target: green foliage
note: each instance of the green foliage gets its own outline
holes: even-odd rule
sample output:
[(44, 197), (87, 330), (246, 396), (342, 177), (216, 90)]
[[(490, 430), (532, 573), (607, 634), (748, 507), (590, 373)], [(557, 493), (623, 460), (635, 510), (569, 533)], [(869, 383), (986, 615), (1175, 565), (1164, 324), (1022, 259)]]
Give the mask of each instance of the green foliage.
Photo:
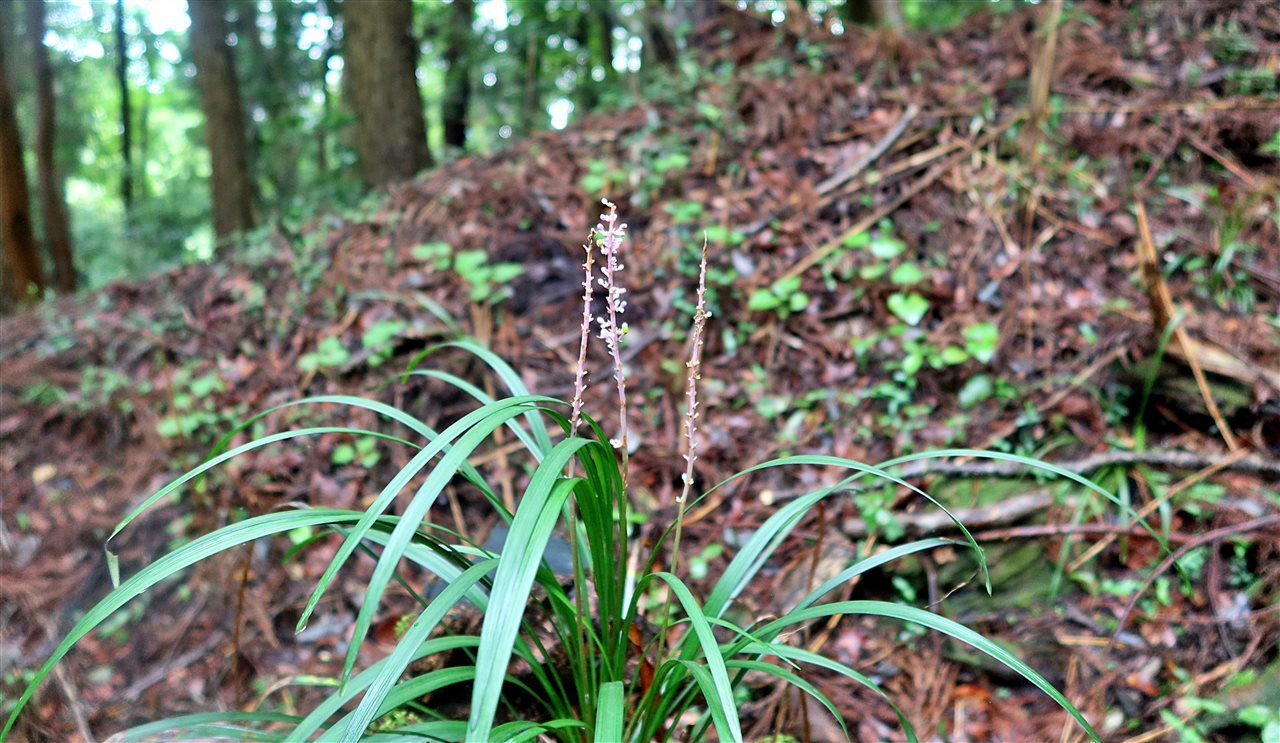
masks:
[(460, 251), (454, 258), (453, 270), (469, 285), (469, 299), (473, 302), (485, 304), (493, 304), (509, 296), (510, 290), (506, 285), (524, 272), (522, 264), (509, 262), (489, 263), (487, 254), (481, 250)]
[(166, 438), (194, 438), (202, 442), (211, 442), (215, 439), (213, 429), (232, 423), (240, 413), (235, 410), (222, 409), (213, 398), (215, 394), (226, 391), (226, 386), (216, 370), (197, 376), (195, 364), (185, 364), (176, 370), (169, 384), (168, 414), (161, 417), (156, 426), (157, 433)]
[(376, 449), (377, 439), (372, 437), (359, 437), (352, 443), (342, 443), (335, 447), (331, 455), (332, 464), (340, 466), (355, 463), (365, 468), (373, 467), (380, 461), (381, 455)]
[[(738, 711), (748, 673), (763, 674), (793, 685), (835, 713), (832, 702), (795, 672), (802, 666), (825, 668), (888, 699), (873, 680), (836, 661), (794, 646), (785, 639), (807, 623), (838, 615), (877, 616), (941, 632), (988, 655), (1048, 694), (1093, 735), (1082, 715), (1040, 675), (994, 642), (948, 619), (912, 606), (870, 600), (830, 601), (830, 595), (858, 576), (896, 559), (944, 546), (968, 546), (985, 573), (984, 555), (961, 525), (962, 540), (929, 539), (905, 544), (857, 560), (777, 617), (739, 626), (729, 620), (731, 607), (811, 507), (850, 492), (861, 509), (888, 533), (885, 504), (896, 486), (933, 499), (891, 474), (892, 467), (921, 456), (901, 458), (876, 467), (828, 456), (783, 457), (739, 472), (731, 481), (765, 469), (815, 465), (842, 473), (836, 483), (803, 494), (783, 505), (742, 543), (701, 601), (677, 575), (654, 571), (665, 537), (651, 554), (640, 554), (640, 574), (628, 574), (631, 522), (616, 453), (595, 421), (585, 417), (584, 436), (568, 435), (567, 404), (527, 393), (515, 371), (480, 345), (462, 342), (446, 345), (471, 353), (490, 367), (513, 396), (495, 401), (475, 386), (436, 371), (411, 372), (444, 380), (477, 399), (480, 406), (438, 433), (404, 411), (362, 397), (322, 396), (285, 404), (283, 408), (341, 404), (373, 412), (411, 432), (407, 440), (366, 429), (317, 426), (264, 436), (225, 452), (225, 442), (273, 411), (250, 418), (225, 437), (213, 457), (149, 497), (116, 527), (113, 538), (151, 505), (228, 460), (277, 443), (328, 433), (358, 437), (333, 452), (334, 461), (369, 463), (376, 440), (404, 447), (412, 456), (364, 511), (309, 507), (244, 518), (175, 548), (126, 580), (86, 613), (33, 677), (6, 721), (6, 734), (38, 685), (76, 643), (149, 588), (210, 556), (260, 538), (303, 539), (293, 554), (325, 540), (309, 530), (326, 530), (341, 542), (298, 621), (300, 630), (358, 547), (377, 556), (338, 682), (320, 706), (298, 715), (256, 710), (191, 715), (134, 728), (124, 740), (171, 731), (194, 737), (220, 735), (355, 740), (378, 730), (450, 740), (510, 739), (524, 735), (550, 738), (647, 741), (679, 729), (685, 737), (704, 738), (712, 726), (721, 740), (743, 740)], [(388, 656), (359, 671), (354, 665), (391, 580), (404, 559), (434, 574), (447, 586), (436, 598), (424, 601)], [(455, 476), (471, 482), (509, 529), (499, 554), (472, 544), (425, 519), (433, 502)], [(502, 426), (510, 431), (530, 453), (530, 478), (513, 514), (468, 460)], [(634, 651), (630, 634), (644, 611), (639, 596), (667, 595), (667, 609), (687, 630), (670, 638), (661, 632), (646, 650), (656, 655), (647, 686), (628, 670)], [(533, 716), (498, 725), (512, 660), (521, 659), (529, 672), (521, 680), (540, 706)], [(432, 690), (455, 684), (470, 686), (470, 717), (465, 721), (437, 719), (418, 700)], [(476, 636), (432, 636), (445, 614), (465, 600), (483, 611), (483, 626)], [(571, 593), (542, 556), (554, 530), (566, 533), (576, 554)], [(467, 648), (471, 661), (405, 675), (413, 660)], [(1114, 499), (1083, 478), (1021, 457), (948, 450), (937, 456), (987, 456), (1021, 463), (1063, 476)], [(180, 387), (193, 401), (223, 388), (216, 375), (187, 375)], [(721, 548), (710, 547), (690, 559), (690, 571), (709, 575), (708, 563), (722, 558)], [(568, 656), (563, 676), (543, 661), (547, 642), (554, 642)], [(394, 516), (388, 514), (391, 504), (411, 481), (419, 484)], [(904, 715), (897, 713), (910, 739), (916, 739)], [(531, 600), (534, 585), (545, 600)]]
[(377, 321), (363, 333), (361, 340), (362, 347), (371, 352), (367, 362), (370, 367), (379, 366), (391, 356), (395, 343), (407, 327), (407, 322), (395, 319)]
[(332, 336), (327, 336), (319, 342), (315, 351), (309, 352), (300, 356), (298, 362), (299, 370), (306, 372), (310, 372), (326, 368), (340, 367), (346, 364), (350, 358), (350, 354), (339, 338)]
[(796, 276), (777, 280), (767, 287), (762, 287), (755, 290), (748, 299), (748, 309), (755, 311), (773, 311), (781, 318), (785, 318), (791, 314), (802, 311), (808, 304), (810, 300), (809, 295), (801, 290), (802, 277)]
[(886, 305), (890, 311), (909, 325), (914, 326), (918, 325), (928, 311), (930, 305), (927, 299), (918, 293), (912, 292), (907, 293), (899, 292), (894, 292), (887, 298)]

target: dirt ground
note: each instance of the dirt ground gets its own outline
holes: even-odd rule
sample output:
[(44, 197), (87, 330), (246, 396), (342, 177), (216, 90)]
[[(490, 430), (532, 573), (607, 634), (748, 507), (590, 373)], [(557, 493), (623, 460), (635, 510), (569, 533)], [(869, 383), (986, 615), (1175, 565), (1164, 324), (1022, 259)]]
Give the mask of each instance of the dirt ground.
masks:
[[(703, 371), (703, 445), (695, 474), (704, 488), (768, 457), (809, 451), (868, 461), (951, 446), (1035, 454), (1092, 477), (1152, 519), (1185, 562), (1181, 579), (1151, 538), (1114, 509), (1055, 483), (953, 458), (909, 469), (915, 481), (956, 509), (989, 552), (996, 596), (985, 597), (961, 553), (905, 564), (853, 587), (858, 595), (912, 600), (1000, 639), (1043, 672), (1116, 740), (1173, 740), (1189, 726), (1225, 741), (1257, 733), (1234, 714), (1246, 705), (1280, 706), (1277, 540), (1280, 536), (1280, 140), (1280, 6), (1266, 3), (1084, 3), (1072, 4), (1060, 28), (1043, 126), (1028, 125), (1025, 103), (1038, 48), (1034, 14), (979, 14), (958, 29), (934, 35), (778, 27), (739, 13), (701, 30), (711, 56), (697, 81), (653, 89), (642, 104), (435, 169), (359, 213), (317, 215), (308, 225), (274, 225), (233, 257), (63, 300), (0, 322), (0, 692), (8, 705), (69, 626), (110, 588), (102, 544), (128, 510), (199, 459), (243, 416), (307, 394), (356, 393), (380, 398), (439, 426), (469, 408), (456, 392), (395, 376), (418, 351), (460, 332), (480, 338), (513, 364), (532, 391), (569, 397), (578, 332), (581, 247), (607, 193), (631, 228), (627, 265), (633, 500), (655, 526), (669, 522), (682, 468), (680, 394), (698, 249), (708, 236), (712, 317)], [(348, 574), (301, 637), (291, 630), (325, 555), (314, 552), (281, 567), (285, 543), (228, 553), (153, 591), (81, 643), (23, 714), (17, 740), (72, 740), (176, 712), (309, 703), (288, 678), (336, 671), (360, 594), (361, 569)], [(825, 651), (884, 682), (921, 731), (953, 740), (1069, 740), (1079, 735), (1047, 697), (953, 644), (870, 621), (848, 620), (816, 631)], [(127, 575), (185, 536), (290, 502), (359, 507), (406, 458), (335, 437), (246, 456), (175, 501), (160, 504), (113, 542)], [(843, 498), (800, 525), (748, 608), (765, 614), (827, 567), (878, 544), (948, 528), (908, 494), (891, 490)], [(786, 498), (833, 476), (812, 468), (743, 480), (692, 513), (684, 542), (713, 577), (736, 540)], [(834, 728), (781, 690), (763, 686), (744, 712), (753, 736), (780, 729), (822, 740)], [(895, 737), (893, 711), (836, 679), (815, 676), (861, 741)], [(472, 301), (485, 279), (442, 267), (442, 255), (471, 250), (523, 267), (500, 302)], [(483, 538), (493, 520), (462, 490), (434, 516)], [(605, 356), (596, 351), (587, 408), (616, 428)], [(518, 493), (524, 469), (499, 446), (483, 468)], [(383, 652), (409, 597), (391, 596), (370, 659)], [(430, 363), (479, 382), (484, 374), (461, 355), (441, 351)], [(373, 423), (336, 406), (326, 423)], [(275, 414), (269, 431), (297, 423)]]

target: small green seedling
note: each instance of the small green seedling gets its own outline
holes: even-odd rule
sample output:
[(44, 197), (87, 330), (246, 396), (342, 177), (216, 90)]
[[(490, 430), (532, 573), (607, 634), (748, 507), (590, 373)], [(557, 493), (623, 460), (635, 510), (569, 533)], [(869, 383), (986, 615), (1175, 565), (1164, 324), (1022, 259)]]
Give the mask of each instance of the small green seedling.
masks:
[(755, 311), (775, 311), (779, 318), (785, 318), (791, 314), (803, 310), (809, 303), (809, 295), (801, 290), (801, 278), (797, 276), (777, 280), (768, 286), (756, 289), (748, 299), (748, 309)]
[(509, 296), (509, 288), (505, 285), (520, 275), (523, 271), (521, 264), (509, 262), (489, 263), (487, 254), (482, 250), (461, 251), (455, 256), (453, 264), (454, 271), (469, 285), (469, 299), (476, 304), (494, 304)]
[(444, 270), (449, 268), (452, 258), (452, 248), (448, 243), (437, 241), (422, 244), (414, 247), (411, 252), (415, 258), (428, 264), (437, 270)]
[(350, 354), (337, 337), (327, 336), (320, 341), (315, 351), (304, 354), (298, 360), (298, 368), (305, 373), (325, 368), (339, 367), (347, 363), (350, 358)]
[(341, 443), (336, 446), (331, 455), (331, 460), (334, 465), (341, 466), (356, 463), (365, 468), (372, 467), (378, 463), (381, 457), (376, 448), (376, 439), (372, 437), (359, 437), (352, 443)]

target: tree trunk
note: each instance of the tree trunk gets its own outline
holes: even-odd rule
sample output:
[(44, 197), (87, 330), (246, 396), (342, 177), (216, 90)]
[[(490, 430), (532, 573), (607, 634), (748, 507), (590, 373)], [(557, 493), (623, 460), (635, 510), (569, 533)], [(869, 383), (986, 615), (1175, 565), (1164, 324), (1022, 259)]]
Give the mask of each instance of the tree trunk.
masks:
[(850, 22), (864, 25), (881, 24), (897, 30), (904, 28), (905, 23), (900, 0), (851, 0), (845, 4), (844, 18)]
[(541, 76), (542, 53), (540, 46), (544, 39), (539, 27), (545, 18), (545, 5), (541, 3), (528, 3), (520, 6), (520, 23), (509, 28), (514, 58), (522, 63), (524, 76), (518, 116), (520, 134), (527, 135), (546, 125), (546, 112), (542, 105)]
[(422, 105), (416, 78), (418, 46), (412, 35), (413, 14), (411, 0), (346, 0), (345, 5), (345, 92), (356, 118), (356, 144), (362, 178), (367, 186), (375, 187), (410, 177), (431, 164)]
[(578, 107), (583, 115), (598, 107), (600, 89), (592, 75), (594, 63), (592, 52), (591, 31), (592, 21), (590, 11), (590, 5), (586, 10), (577, 14), (575, 28), (573, 36), (579, 42), (580, 48), (577, 86), (578, 98)]
[(56, 130), (56, 116), (52, 69), (48, 49), (44, 43), (46, 28), (44, 0), (25, 0), (27, 27), (32, 45), (37, 107), (37, 121), (35, 141), (38, 189), (45, 229), (45, 237), (54, 260), (56, 286), (60, 293), (75, 292), (76, 284), (71, 237), (65, 201), (55, 163), (54, 137)]
[(128, 56), (124, 24), (124, 0), (116, 0), (115, 34), (116, 46), (116, 75), (120, 95), (121, 139), (121, 150), (123, 158), (123, 167), (121, 175), (121, 195), (126, 215), (131, 211), (133, 203), (133, 167), (131, 137), (132, 127), (132, 118), (127, 75)]
[(35, 301), (43, 291), (44, 282), (42, 268), (37, 254), (30, 212), (30, 200), (14, 103), (6, 61), (12, 24), (8, 3), (0, 3), (0, 238), (8, 263), (11, 295), (19, 302)]
[(677, 57), (677, 49), (664, 4), (661, 0), (645, 0), (643, 7), (643, 26), (645, 35), (644, 54), (644, 64), (656, 63), (668, 68), (674, 67)]
[(602, 85), (608, 88), (617, 77), (613, 63), (614, 55), (614, 48), (613, 29), (616, 22), (612, 8), (612, 0), (591, 0), (591, 11), (595, 24), (597, 47), (596, 52), (599, 56), (599, 62), (602, 66), (604, 74)]
[(442, 112), (445, 145), (465, 149), (469, 105), (471, 94), (471, 55), (466, 52), (471, 39), (474, 14), (474, 0), (455, 0), (452, 4), (452, 15), (444, 52), (444, 58), (448, 68), (446, 75)]
[(227, 45), (227, 26), (224, 0), (190, 0), (188, 4), (191, 21), (191, 46), (196, 67), (202, 107), (205, 117), (205, 137), (211, 162), (212, 215), (214, 231), (220, 245), (236, 233), (254, 227), (253, 204), (253, 187), (246, 155), (245, 123), (239, 88), (235, 74), (232, 48)]

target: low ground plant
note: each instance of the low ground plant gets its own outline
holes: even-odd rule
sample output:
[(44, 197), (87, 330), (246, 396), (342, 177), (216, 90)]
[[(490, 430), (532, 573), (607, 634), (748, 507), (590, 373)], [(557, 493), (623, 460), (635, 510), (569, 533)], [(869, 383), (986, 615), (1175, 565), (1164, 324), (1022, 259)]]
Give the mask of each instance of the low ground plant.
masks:
[[(743, 740), (738, 708), (749, 674), (791, 683), (842, 720), (841, 712), (803, 672), (817, 668), (872, 690), (898, 711), (876, 682), (853, 667), (816, 653), (793, 641), (807, 625), (844, 614), (880, 617), (929, 628), (971, 646), (1001, 663), (1056, 701), (1096, 740), (1088, 719), (1040, 674), (994, 641), (934, 612), (900, 603), (831, 598), (859, 576), (900, 558), (955, 544), (971, 549), (990, 592), (983, 551), (958, 521), (959, 539), (922, 539), (864, 556), (778, 614), (735, 623), (735, 599), (761, 580), (761, 570), (807, 512), (824, 501), (893, 484), (930, 497), (891, 473), (896, 465), (925, 457), (967, 455), (1023, 462), (1111, 497), (1087, 480), (1047, 464), (1011, 455), (954, 450), (904, 457), (875, 466), (821, 454), (790, 456), (753, 465), (700, 495), (694, 493), (703, 330), (708, 320), (705, 297), (705, 248), (687, 359), (684, 474), (673, 520), (652, 548), (633, 541), (628, 494), (627, 396), (621, 349), (627, 330), (621, 272), (625, 230), (610, 205), (585, 246), (582, 328), (574, 395), (570, 402), (529, 393), (514, 369), (481, 345), (465, 340), (442, 344), (482, 360), (511, 394), (496, 400), (475, 384), (441, 371), (411, 367), (409, 374), (441, 380), (475, 398), (478, 407), (438, 432), (403, 410), (361, 396), (323, 395), (290, 402), (244, 422), (203, 462), (146, 499), (115, 528), (112, 539), (159, 499), (176, 494), (228, 460), (288, 440), (335, 434), (410, 448), (414, 453), (364, 511), (300, 506), (243, 519), (183, 544), (131, 576), (85, 614), (40, 668), (8, 717), (2, 733), (7, 734), (38, 686), (74, 645), (138, 595), (199, 561), (254, 540), (314, 533), (293, 551), (337, 546), (296, 625), (301, 632), (342, 568), (360, 551), (375, 558), (340, 672), (327, 699), (298, 715), (264, 709), (187, 715), (133, 728), (119, 739), (138, 740), (157, 735), (273, 741), (336, 740), (590, 740), (606, 742), (670, 740)], [(706, 575), (706, 551), (681, 561), (683, 514), (697, 499), (755, 471), (798, 466), (830, 468), (833, 482), (784, 503), (746, 539), (702, 597), (681, 576), (683, 571)], [(396, 648), (369, 667), (357, 668), (357, 659), (389, 587), (406, 560), (436, 575), (445, 588), (432, 598), (418, 597), (418, 613), (400, 626)], [(456, 477), (471, 483), (506, 526), (506, 542), (491, 550), (427, 519), (431, 507)], [(266, 435), (227, 450), (231, 438), (280, 408), (331, 405), (365, 409), (404, 429), (398, 434), (340, 426), (308, 427)], [(468, 459), (502, 427), (521, 441), (532, 466), (522, 494), (512, 511)], [(608, 347), (619, 406), (618, 441), (582, 409), (592, 325)], [(473, 635), (441, 632), (447, 614), (466, 603), (483, 612), (479, 631)], [(572, 556), (571, 576), (557, 575), (544, 553), (557, 532), (567, 539)], [(430, 694), (454, 686), (468, 702), (451, 710), (432, 708)], [(602, 315), (591, 316), (596, 290), (604, 292)], [(416, 663), (437, 654), (453, 660), (445, 665)], [(907, 739), (916, 740), (905, 715), (898, 712)]]

